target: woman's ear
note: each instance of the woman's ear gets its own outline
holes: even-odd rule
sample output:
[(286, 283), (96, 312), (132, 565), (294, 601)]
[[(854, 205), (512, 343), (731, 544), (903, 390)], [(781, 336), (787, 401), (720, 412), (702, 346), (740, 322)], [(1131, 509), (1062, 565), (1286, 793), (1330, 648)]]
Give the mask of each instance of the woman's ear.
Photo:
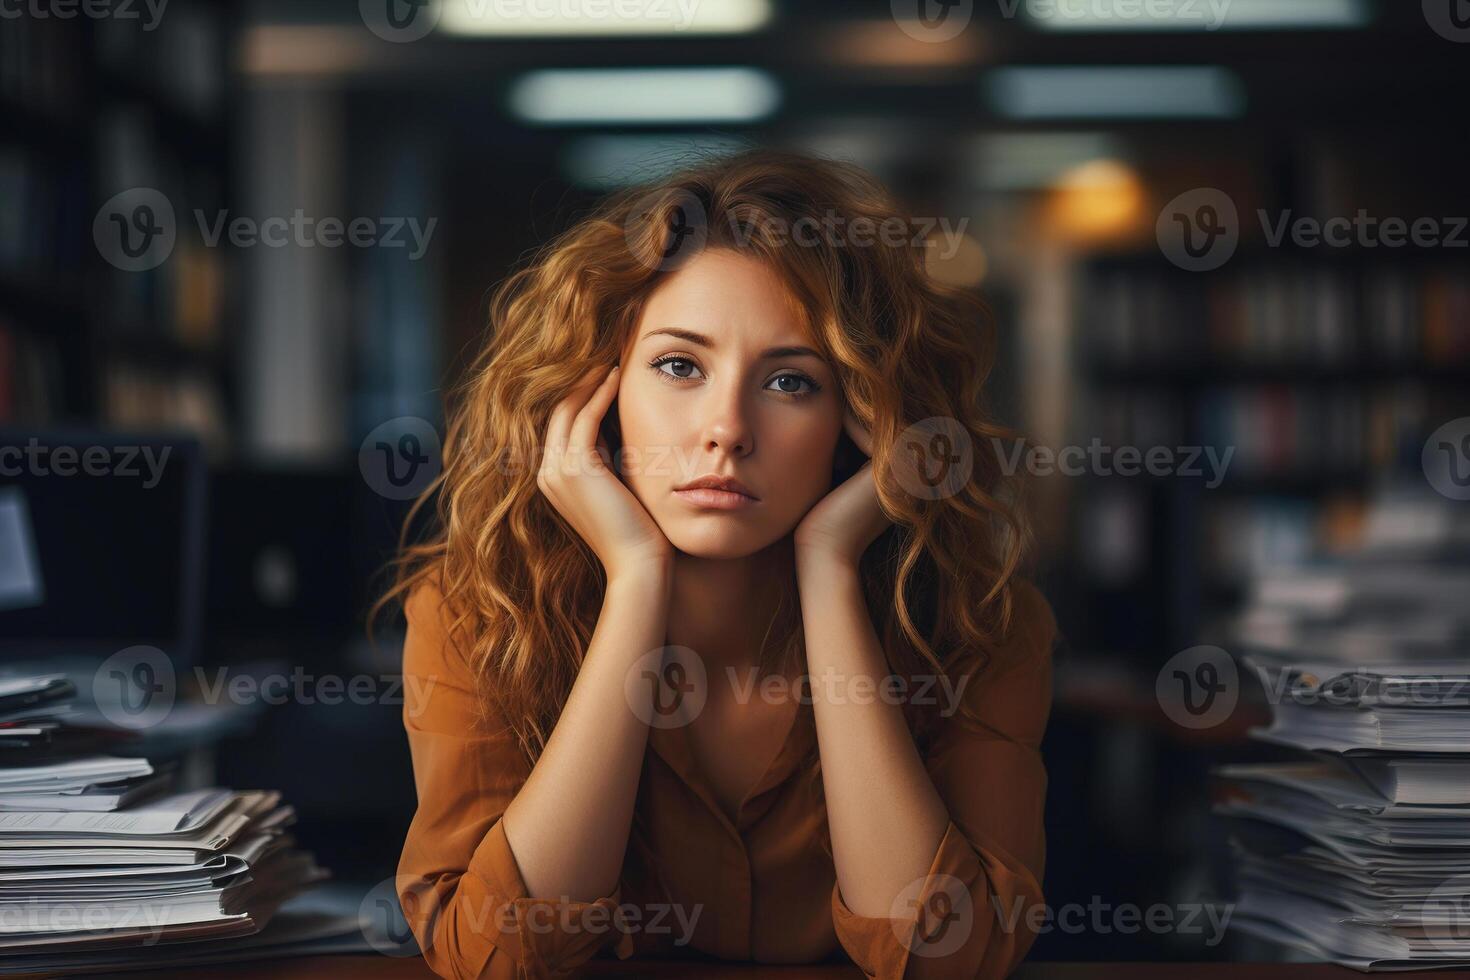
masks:
[[(868, 461), (867, 448), (871, 446), (871, 440), (867, 438), (867, 432), (850, 415), (845, 413), (843, 429), (839, 435), (833, 458), (833, 485), (837, 486), (856, 473)], [(858, 436), (862, 436), (865, 442), (859, 442)]]
[(871, 457), (873, 444), (871, 433), (852, 413), (850, 409), (844, 411), (844, 429), (853, 442), (866, 456)]

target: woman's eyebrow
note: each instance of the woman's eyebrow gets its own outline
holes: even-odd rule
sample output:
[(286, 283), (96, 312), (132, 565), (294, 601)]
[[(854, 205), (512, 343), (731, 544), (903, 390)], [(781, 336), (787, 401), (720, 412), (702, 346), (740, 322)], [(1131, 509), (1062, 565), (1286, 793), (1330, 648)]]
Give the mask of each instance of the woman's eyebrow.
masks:
[[(671, 336), (708, 349), (715, 349), (716, 345), (710, 337), (697, 332), (680, 328), (660, 328), (645, 335), (645, 339), (661, 334)], [(798, 345), (770, 347), (761, 354), (764, 359), (794, 356), (809, 356), (821, 359), (821, 354), (811, 347)]]

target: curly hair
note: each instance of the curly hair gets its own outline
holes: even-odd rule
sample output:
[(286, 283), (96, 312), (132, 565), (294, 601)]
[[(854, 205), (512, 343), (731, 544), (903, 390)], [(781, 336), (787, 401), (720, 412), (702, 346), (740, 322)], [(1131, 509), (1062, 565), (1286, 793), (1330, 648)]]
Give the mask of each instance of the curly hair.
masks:
[[(957, 425), (977, 447), (1016, 434), (989, 419), (982, 395), (994, 359), (995, 332), (988, 308), (974, 292), (942, 284), (926, 273), (923, 247), (793, 236), (787, 230), (840, 219), (848, 229), (912, 226), (877, 180), (855, 165), (793, 153), (756, 149), (691, 165), (669, 177), (617, 192), (518, 266), (490, 297), (488, 342), (450, 399), (442, 473), (413, 506), (391, 585), (373, 613), (427, 583), (441, 590), (452, 634), (480, 678), (483, 706), (504, 718), (530, 763), (539, 757), (571, 689), (596, 626), (606, 580), (594, 553), (539, 492), (536, 477), (541, 441), (551, 410), (593, 366), (616, 363), (655, 287), (676, 271), (668, 260), (687, 236), (692, 208), (703, 218), (702, 248), (733, 248), (767, 261), (800, 302), (813, 343), (833, 367), (846, 403), (873, 435), (873, 463), (882, 507), (894, 523), (861, 559), (866, 598), (890, 667), (902, 678), (959, 671), (963, 660), (990, 671), (1011, 624), (1015, 575), (1031, 540), (1014, 480), (1002, 470), (999, 453), (974, 452), (971, 477), (953, 494), (933, 499), (903, 491), (894, 469), (903, 464), (901, 437), (913, 423), (938, 418)], [(779, 610), (767, 668), (778, 658), (805, 657), (794, 586)], [(430, 502), (438, 514), (430, 537), (409, 544), (407, 529)], [(938, 711), (905, 705), (911, 730), (922, 745)], [(840, 482), (862, 462), (847, 445), (833, 478)]]

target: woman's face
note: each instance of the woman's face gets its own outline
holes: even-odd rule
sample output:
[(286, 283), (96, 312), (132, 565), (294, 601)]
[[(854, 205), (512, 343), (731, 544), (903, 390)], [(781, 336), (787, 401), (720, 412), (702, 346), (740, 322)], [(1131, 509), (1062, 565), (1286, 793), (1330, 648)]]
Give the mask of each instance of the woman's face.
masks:
[[(648, 300), (624, 356), (616, 405), (623, 445), (624, 480), (677, 550), (703, 558), (738, 558), (757, 552), (786, 535), (831, 487), (834, 451), (842, 428), (843, 406), (833, 371), (813, 347), (779, 277), (758, 260), (727, 249), (709, 249), (661, 283)], [(743, 493), (686, 488), (704, 476), (737, 481)]]

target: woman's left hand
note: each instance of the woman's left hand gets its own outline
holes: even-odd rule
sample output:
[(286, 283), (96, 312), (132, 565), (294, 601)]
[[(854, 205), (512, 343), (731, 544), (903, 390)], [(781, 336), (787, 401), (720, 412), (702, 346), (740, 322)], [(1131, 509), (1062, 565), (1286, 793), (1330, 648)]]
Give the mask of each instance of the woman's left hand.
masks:
[[(817, 557), (855, 565), (865, 550), (891, 523), (880, 507), (871, 458), (854, 475), (832, 490), (811, 508), (793, 533), (798, 559)], [(845, 412), (844, 429), (862, 452), (871, 456), (872, 436), (850, 412)]]

